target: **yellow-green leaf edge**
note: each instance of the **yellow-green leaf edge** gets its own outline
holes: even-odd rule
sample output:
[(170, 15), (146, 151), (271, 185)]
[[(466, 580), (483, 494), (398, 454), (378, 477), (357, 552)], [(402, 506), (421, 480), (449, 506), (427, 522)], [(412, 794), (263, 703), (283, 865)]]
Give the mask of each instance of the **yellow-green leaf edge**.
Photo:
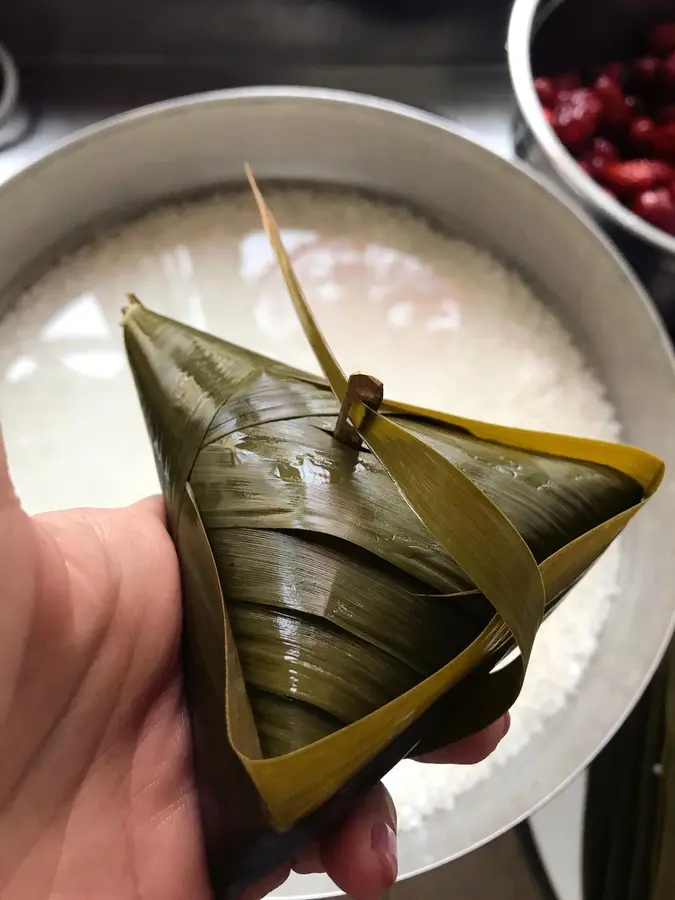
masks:
[[(325, 801), (363, 765), (460, 680), (483, 663), (508, 628), (517, 641), (521, 656), (508, 666), (475, 681), (481, 692), (491, 690), (491, 681), (502, 704), (516, 699), (546, 602), (579, 577), (621, 531), (658, 488), (664, 476), (663, 461), (639, 449), (623, 445), (498, 426), (388, 400), (383, 408), (390, 413), (410, 414), (460, 427), (477, 437), (532, 451), (606, 465), (633, 477), (645, 489), (643, 501), (582, 536), (538, 566), (522, 538), (508, 520), (466, 476), (395, 422), (354, 403), (349, 419), (433, 535), (460, 564), (498, 611), (491, 623), (463, 653), (430, 678), (367, 717), (314, 744), (286, 756), (268, 760), (250, 757), (233, 740), (233, 745), (264, 800), (274, 826), (282, 831)], [(294, 273), (275, 222), (248, 166), (247, 173), (267, 232), (304, 331), (335, 395), (342, 401), (347, 381), (318, 327)], [(429, 514), (433, 499), (415, 486), (420, 470), (420, 458), (463, 498), (463, 529), (448, 535)], [(501, 554), (508, 551), (516, 557), (506, 578), (500, 578)], [(236, 666), (236, 651), (229, 645), (226, 658)], [(486, 547), (488, 527), (497, 546)], [(410, 453), (417, 457), (414, 470), (409, 465)], [(228, 697), (228, 711), (231, 701), (238, 706), (241, 698)], [(227, 679), (228, 686), (240, 682), (235, 676)], [(403, 444), (408, 462), (400, 457)], [(461, 705), (469, 708), (473, 695)], [(476, 554), (476, 539), (482, 539)], [(436, 487), (434, 497), (443, 492)]]

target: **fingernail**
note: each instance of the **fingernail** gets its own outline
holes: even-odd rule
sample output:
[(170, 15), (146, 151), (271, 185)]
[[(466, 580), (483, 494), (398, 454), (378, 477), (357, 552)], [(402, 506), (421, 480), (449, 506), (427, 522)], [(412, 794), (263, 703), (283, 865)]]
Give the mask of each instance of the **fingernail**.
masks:
[(373, 827), (371, 834), (371, 847), (379, 857), (382, 870), (383, 887), (388, 888), (394, 884), (398, 875), (397, 841), (396, 834), (389, 824), (384, 822), (378, 822)]
[(510, 713), (507, 711), (503, 717), (502, 722), (503, 723), (502, 740), (506, 735), (510, 728), (511, 720)]

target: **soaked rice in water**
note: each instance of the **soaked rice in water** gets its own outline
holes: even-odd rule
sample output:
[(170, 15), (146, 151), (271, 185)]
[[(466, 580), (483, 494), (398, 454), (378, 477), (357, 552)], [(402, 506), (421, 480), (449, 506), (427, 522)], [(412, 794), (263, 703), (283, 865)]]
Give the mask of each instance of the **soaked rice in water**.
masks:
[[(17, 486), (30, 512), (79, 505), (121, 505), (158, 490), (153, 460), (123, 351), (119, 319), (126, 292), (133, 291), (152, 308), (298, 367), (318, 371), (278, 274), (249, 191), (236, 191), (162, 208), (102, 236), (61, 261), (27, 292), (0, 324), (0, 410)], [(278, 189), (268, 194), (307, 294), (338, 358), (347, 370), (365, 369), (383, 379), (387, 396), (497, 423), (616, 440), (620, 427), (603, 389), (562, 327), (521, 280), (482, 249), (443, 234), (406, 209), (347, 192)], [(413, 827), (430, 812), (453, 807), (456, 796), (487, 776), (527, 743), (576, 690), (605, 622), (617, 584), (620, 550), (614, 545), (541, 629), (523, 692), (513, 711), (511, 732), (492, 757), (473, 767), (425, 766), (403, 761), (385, 779), (398, 805), (400, 830)]]

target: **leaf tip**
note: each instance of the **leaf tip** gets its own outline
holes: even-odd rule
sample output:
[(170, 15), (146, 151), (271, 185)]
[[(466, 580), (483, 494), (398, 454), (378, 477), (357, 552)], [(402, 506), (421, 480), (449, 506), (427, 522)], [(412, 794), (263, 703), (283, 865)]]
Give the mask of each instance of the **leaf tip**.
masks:
[(122, 317), (121, 324), (123, 328), (129, 316), (133, 309), (139, 307), (143, 308), (143, 305), (137, 296), (132, 293), (127, 293), (128, 305), (123, 307), (121, 311)]
[(246, 162), (245, 167), (246, 175), (262, 220), (263, 227), (270, 242), (277, 253), (283, 252), (283, 247), (280, 247), (281, 239), (275, 221), (258, 185), (250, 165)]

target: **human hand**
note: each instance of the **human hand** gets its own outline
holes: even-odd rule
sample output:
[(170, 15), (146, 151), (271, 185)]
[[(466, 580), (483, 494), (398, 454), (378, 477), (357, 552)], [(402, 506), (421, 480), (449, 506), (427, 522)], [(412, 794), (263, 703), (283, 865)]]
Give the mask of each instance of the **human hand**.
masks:
[[(190, 755), (189, 727), (181, 693), (179, 646), (181, 619), (178, 563), (166, 529), (160, 497), (118, 510), (76, 510), (30, 517), (22, 510), (12, 488), (0, 437), (0, 896), (5, 900), (132, 900), (206, 900), (210, 898)], [(395, 810), (382, 785), (365, 798), (355, 814), (332, 840), (309, 848), (293, 863), (296, 872), (325, 871), (355, 900), (373, 900), (396, 879)], [(473, 763), (490, 753), (508, 730), (507, 716), (483, 732), (433, 756), (435, 762)], [(285, 880), (290, 868), (285, 866), (255, 888), (247, 900), (256, 900)]]

